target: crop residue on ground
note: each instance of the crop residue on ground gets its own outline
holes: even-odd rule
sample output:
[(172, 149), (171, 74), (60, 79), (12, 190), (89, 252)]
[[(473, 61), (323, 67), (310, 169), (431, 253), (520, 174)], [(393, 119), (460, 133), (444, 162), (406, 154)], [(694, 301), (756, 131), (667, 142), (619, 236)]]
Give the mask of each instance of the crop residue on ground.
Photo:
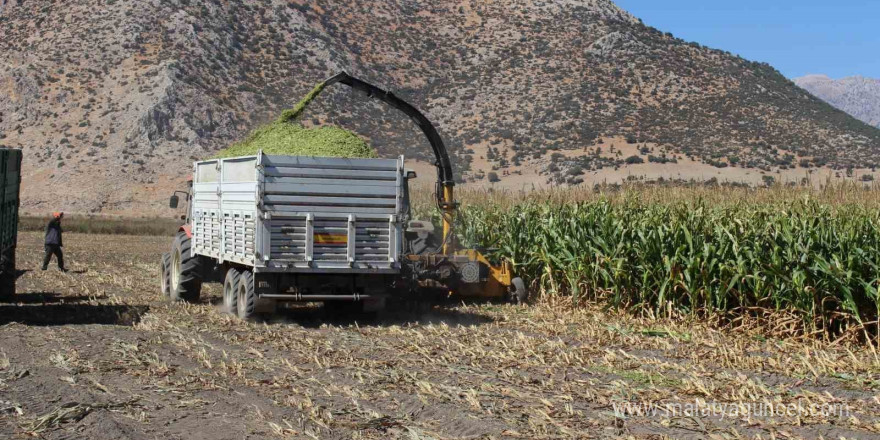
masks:
[[(876, 438), (880, 431), (876, 397), (880, 387), (877, 362), (869, 348), (841, 343), (773, 338), (757, 328), (740, 327), (721, 331), (697, 320), (657, 320), (611, 311), (601, 305), (575, 308), (564, 302), (543, 301), (527, 307), (493, 304), (437, 304), (427, 313), (390, 313), (373, 319), (327, 318), (318, 306), (288, 309), (267, 323), (245, 323), (218, 310), (221, 290), (217, 283), (207, 283), (199, 304), (170, 304), (161, 299), (155, 274), (160, 254), (168, 249), (171, 238), (71, 234), (64, 239), (71, 272), (29, 270), (21, 276), (15, 303), (0, 303), (0, 438), (88, 439), (141, 438), (289, 439), (326, 438), (393, 439), (512, 438)], [(42, 257), (42, 233), (26, 231), (19, 239), (19, 268), (36, 268)], [(773, 405), (774, 413), (759, 410)], [(728, 412), (712, 410), (718, 404)]]

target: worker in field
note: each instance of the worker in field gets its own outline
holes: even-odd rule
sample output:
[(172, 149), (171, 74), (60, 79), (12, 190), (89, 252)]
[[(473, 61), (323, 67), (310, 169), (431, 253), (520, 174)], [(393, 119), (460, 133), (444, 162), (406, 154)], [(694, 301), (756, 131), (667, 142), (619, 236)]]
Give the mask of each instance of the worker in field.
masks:
[(61, 271), (66, 272), (64, 265), (62, 248), (63, 248), (61, 221), (64, 215), (63, 212), (55, 212), (52, 219), (48, 224), (46, 228), (45, 239), (45, 255), (43, 261), (42, 270), (46, 270), (50, 262), (52, 255), (56, 255), (58, 266)]

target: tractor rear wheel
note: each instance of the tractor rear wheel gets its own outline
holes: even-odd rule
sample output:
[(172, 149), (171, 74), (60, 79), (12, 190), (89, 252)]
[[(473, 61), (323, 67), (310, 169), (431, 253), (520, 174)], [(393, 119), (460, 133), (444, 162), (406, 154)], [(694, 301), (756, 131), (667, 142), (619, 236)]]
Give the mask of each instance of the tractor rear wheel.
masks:
[(235, 268), (229, 268), (226, 273), (223, 288), (223, 299), (224, 311), (231, 314), (237, 314), (238, 292), (239, 283), (241, 275), (239, 271)]
[(509, 297), (511, 301), (516, 304), (525, 304), (529, 297), (529, 292), (522, 278), (516, 277), (511, 280), (511, 285), (509, 288)]
[(253, 273), (249, 270), (243, 270), (240, 275), (237, 290), (237, 314), (240, 319), (247, 321), (253, 320), (257, 315), (257, 299), (255, 290)]
[(167, 298), (170, 294), (170, 276), (171, 258), (171, 254), (166, 252), (162, 254), (160, 264), (160, 293), (163, 298)]
[(170, 268), (170, 300), (177, 301), (197, 302), (199, 298), (202, 284), (202, 262), (199, 256), (192, 255), (191, 250), (191, 239), (183, 232), (179, 232), (175, 238), (172, 246)]

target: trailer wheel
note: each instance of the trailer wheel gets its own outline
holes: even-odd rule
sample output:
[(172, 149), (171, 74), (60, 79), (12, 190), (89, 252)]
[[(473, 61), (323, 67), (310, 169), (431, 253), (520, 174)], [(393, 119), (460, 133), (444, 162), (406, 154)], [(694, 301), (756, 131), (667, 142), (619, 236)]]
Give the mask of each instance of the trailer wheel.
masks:
[(191, 240), (184, 232), (179, 232), (176, 236), (172, 245), (170, 271), (170, 299), (173, 301), (181, 301), (194, 302), (198, 301), (202, 284), (201, 273), (201, 259), (197, 256), (192, 255), (191, 250)]
[(256, 317), (256, 307), (257, 299), (255, 290), (253, 273), (249, 270), (243, 270), (240, 275), (237, 290), (237, 313), (240, 319), (247, 321), (252, 320)]
[(163, 253), (161, 257), (159, 278), (160, 276), (160, 292), (162, 297), (168, 297), (170, 294), (170, 277), (171, 257), (171, 253)]
[(522, 304), (526, 303), (529, 297), (529, 292), (522, 278), (516, 277), (511, 280), (511, 285), (509, 289), (509, 297), (512, 302), (518, 304)]
[(224, 310), (228, 313), (233, 314), (237, 314), (238, 292), (239, 282), (241, 275), (237, 269), (233, 268), (229, 268), (226, 273), (223, 288), (223, 300)]

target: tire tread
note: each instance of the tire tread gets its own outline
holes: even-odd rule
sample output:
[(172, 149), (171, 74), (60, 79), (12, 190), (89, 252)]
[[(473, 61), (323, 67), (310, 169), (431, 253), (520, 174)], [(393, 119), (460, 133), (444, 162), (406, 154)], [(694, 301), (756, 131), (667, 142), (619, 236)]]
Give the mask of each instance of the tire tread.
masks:
[(191, 254), (191, 239), (183, 232), (178, 232), (175, 238), (172, 248), (172, 252), (180, 252), (181, 257), (179, 282), (177, 286), (171, 286), (171, 299), (175, 301), (197, 302), (200, 296), (202, 284), (202, 258)]
[[(227, 313), (237, 314), (237, 307), (238, 289), (241, 273), (236, 268), (232, 267), (228, 269), (224, 278), (223, 295), (224, 304)], [(232, 284), (232, 292), (230, 304), (227, 304), (226, 291), (227, 284)]]
[(237, 307), (238, 316), (243, 320), (253, 320), (256, 316), (256, 293), (254, 289), (254, 280), (253, 273), (249, 270), (245, 270), (240, 273), (239, 282), (239, 289), (243, 286), (247, 289), (245, 295), (245, 301), (243, 305), (240, 297), (238, 300)]

